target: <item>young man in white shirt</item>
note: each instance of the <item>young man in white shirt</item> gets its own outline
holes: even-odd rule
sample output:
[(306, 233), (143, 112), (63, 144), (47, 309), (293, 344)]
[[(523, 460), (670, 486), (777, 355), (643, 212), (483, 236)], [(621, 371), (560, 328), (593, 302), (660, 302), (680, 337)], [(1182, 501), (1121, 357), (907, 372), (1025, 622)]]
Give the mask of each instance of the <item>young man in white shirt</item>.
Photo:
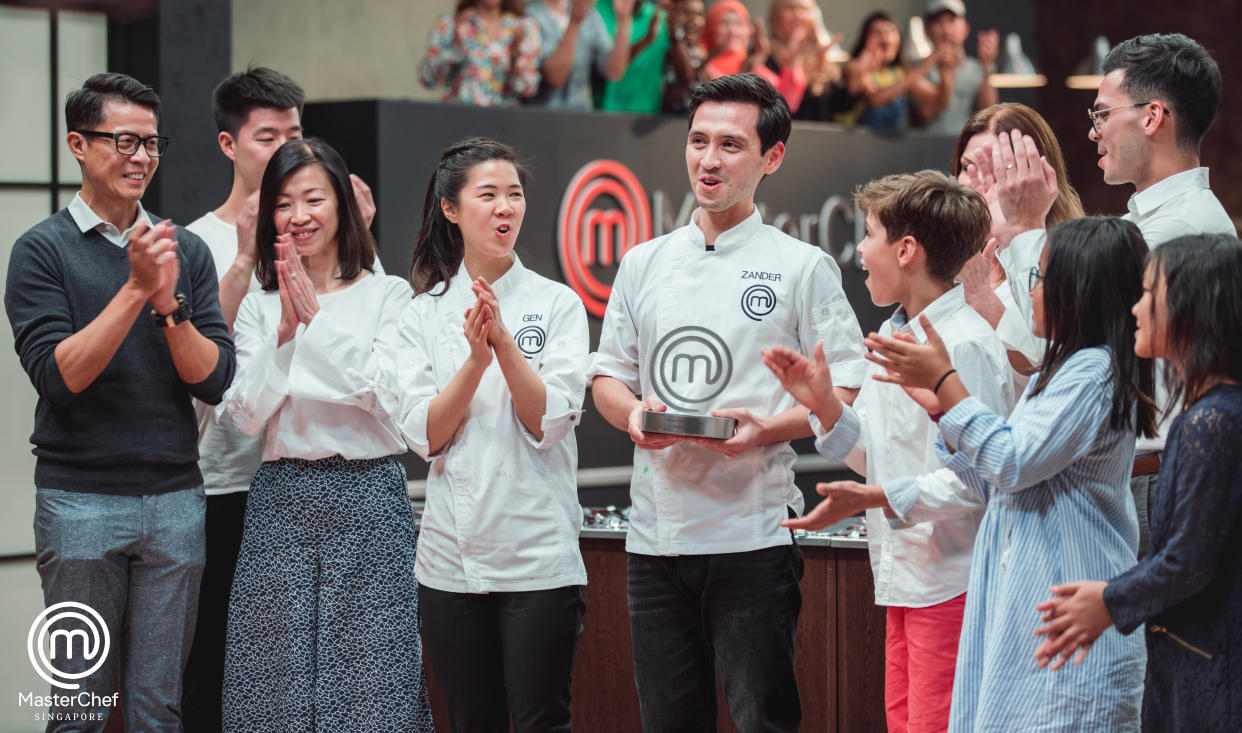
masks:
[[(794, 731), (801, 725), (801, 711), (794, 671), (794, 638), (800, 605), (801, 554), (779, 522), (803, 510), (803, 497), (793, 481), (791, 439), (810, 435), (808, 412), (787, 395), (762, 365), (760, 348), (780, 345), (808, 354), (822, 341), (843, 399), (851, 402), (865, 371), (858, 323), (842, 290), (839, 268), (824, 252), (763, 224), (753, 200), (759, 181), (779, 168), (791, 126), (788, 105), (772, 85), (751, 73), (718, 78), (697, 88), (691, 104), (686, 160), (691, 185), (699, 205), (689, 225), (630, 250), (619, 266), (590, 373), (595, 403), (603, 416), (635, 441), (628, 551), (628, 600), (636, 682), (644, 731), (712, 730), (716, 717), (715, 673), (717, 664), (732, 718), (741, 731)], [(732, 438), (719, 440), (642, 432), (644, 409), (734, 417), (738, 427)]]
[[(219, 278), (219, 303), (231, 331), (243, 296), (260, 288), (254, 276), (256, 218), (260, 185), (269, 158), (287, 141), (302, 138), (301, 114), (305, 95), (301, 87), (289, 77), (266, 67), (252, 67), (224, 79), (213, 92), (213, 113), (217, 123), (219, 148), (233, 163), (233, 183), (227, 200), (186, 227), (202, 238), (209, 247)], [(199, 427), (199, 461), (207, 497), (206, 529), (207, 559), (199, 605), (199, 621), (184, 677), (183, 707), (186, 731), (219, 731), (225, 636), (229, 594), (241, 540), (249, 482), (262, 461), (262, 436), (250, 437), (239, 433), (225, 414), (218, 420), (213, 407), (196, 402)], [(364, 221), (369, 226), (375, 211), (369, 187), (355, 176), (351, 177)]]
[[(1132, 184), (1136, 187), (1123, 218), (1135, 223), (1152, 249), (1177, 236), (1206, 233), (1236, 234), (1236, 227), (1209, 187), (1208, 168), (1200, 165), (1200, 143), (1213, 122), (1222, 87), (1218, 65), (1198, 43), (1182, 34), (1154, 34), (1134, 37), (1116, 46), (1104, 60), (1105, 75), (1090, 113), (1089, 138), (1096, 143), (1105, 182), (1114, 185)], [(1015, 235), (1008, 249), (997, 255), (1014, 285), (1015, 299), (1030, 322), (1030, 299), (1022, 285), (1027, 271), (1038, 264), (1045, 237), (1042, 223), (1056, 196), (1057, 183), (1048, 163), (1040, 161), (1032, 141), (1001, 137), (991, 160), (1002, 210)], [(1147, 547), (1147, 512), (1171, 415), (1163, 421), (1158, 437), (1139, 439), (1132, 485), (1141, 526), (1140, 557)], [(1160, 382), (1156, 398), (1162, 402), (1165, 392)]]

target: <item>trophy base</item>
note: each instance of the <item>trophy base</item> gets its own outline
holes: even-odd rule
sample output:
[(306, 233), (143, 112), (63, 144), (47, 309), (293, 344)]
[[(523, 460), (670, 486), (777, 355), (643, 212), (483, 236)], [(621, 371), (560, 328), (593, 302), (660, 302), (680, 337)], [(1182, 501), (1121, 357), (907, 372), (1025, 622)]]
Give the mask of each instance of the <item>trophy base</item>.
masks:
[(642, 417), (642, 431), (650, 432), (717, 439), (727, 439), (733, 436), (737, 424), (734, 418), (717, 417), (708, 415), (694, 415), (652, 411), (644, 411)]

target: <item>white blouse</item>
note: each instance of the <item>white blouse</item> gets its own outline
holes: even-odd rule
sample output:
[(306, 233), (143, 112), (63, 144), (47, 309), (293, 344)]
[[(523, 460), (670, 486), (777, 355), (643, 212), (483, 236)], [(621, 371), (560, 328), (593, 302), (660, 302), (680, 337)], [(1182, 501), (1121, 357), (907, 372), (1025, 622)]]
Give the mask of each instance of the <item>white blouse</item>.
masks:
[(464, 312), (477, 302), (463, 266), (442, 295), (421, 294), (413, 299), (400, 319), (398, 356), (399, 424), (409, 448), (431, 462), (427, 483), (426, 505), (418, 544), (416, 574), (421, 584), (447, 592), (529, 591), (586, 584), (586, 573), (577, 542), (583, 518), (576, 486), (577, 450), (573, 429), (581, 419), (589, 349), (586, 313), (580, 298), (567, 287), (525, 269), (515, 255), (512, 267), (492, 284), (505, 325), (546, 387), (546, 406), (541, 425), (544, 437), (539, 441), (522, 425), (512, 403), (509, 387), (495, 358), (485, 371), (463, 421), (447, 446), (433, 456), (429, 449), (427, 424), (430, 401), (448, 385), (471, 352), (463, 332)]
[(235, 379), (220, 409), (226, 409), (240, 431), (253, 436), (266, 429), (262, 459), (269, 461), (285, 457), (311, 459), (339, 455), (348, 459), (374, 458), (405, 453), (405, 444), (391, 416), (396, 400), (392, 387), (398, 323), (403, 308), (410, 302), (412, 290), (403, 278), (371, 274), (341, 290), (318, 295), (320, 310), (308, 325), (299, 325), (293, 339), (277, 348), (277, 326), (282, 315), (278, 291), (252, 292), (242, 300), (233, 332), (239, 362)]

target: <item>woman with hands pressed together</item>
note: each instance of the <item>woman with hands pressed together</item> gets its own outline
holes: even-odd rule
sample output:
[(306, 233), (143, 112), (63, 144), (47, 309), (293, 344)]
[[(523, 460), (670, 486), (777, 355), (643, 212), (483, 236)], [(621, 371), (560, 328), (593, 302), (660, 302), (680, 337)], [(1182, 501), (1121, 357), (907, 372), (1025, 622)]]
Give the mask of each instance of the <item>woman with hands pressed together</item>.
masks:
[(1151, 518), (1151, 550), (1136, 566), (1106, 581), (1060, 578), (1051, 598), (1037, 605), (1045, 623), (1035, 633), (1047, 637), (1035, 652), (1040, 665), (1058, 669), (1072, 658), (1077, 665), (1092, 666), (1096, 652), (1087, 653), (1111, 627), (1129, 635), (1145, 623), (1148, 665), (1143, 701), (1143, 729), (1154, 731), (1216, 731), (1228, 722), (1242, 720), (1238, 672), (1229, 665), (1242, 654), (1242, 581), (1238, 559), (1242, 552), (1242, 460), (1237, 437), (1242, 431), (1242, 301), (1242, 243), (1228, 235), (1194, 235), (1171, 240), (1151, 252), (1142, 297), (1133, 308), (1139, 326), (1134, 337), (1134, 351), (1141, 357), (1167, 359), (1172, 396), (1184, 410), (1172, 423), (1162, 463)]
[(225, 401), (233, 422), (246, 434), (264, 433), (263, 462), (252, 481), (240, 554), (230, 600), (224, 687), (224, 721), (228, 730), (432, 730), (421, 659), (416, 586), (411, 572), (416, 542), (403, 467), (393, 457), (406, 449), (393, 417), (397, 320), (411, 293), (404, 279), (373, 274), (375, 245), (361, 218), (344, 160), (324, 142), (313, 138), (286, 142), (269, 160), (260, 189), (256, 273), (263, 290), (246, 296), (239, 309), (234, 332), (240, 369)]
[(580, 420), (589, 348), (586, 314), (580, 298), (569, 288), (526, 269), (513, 251), (525, 214), (524, 172), (511, 148), (492, 140), (472, 137), (444, 150), (428, 185), (421, 228), (414, 246), (411, 277), (416, 295), (401, 317), (399, 362), (400, 426), (410, 449), (431, 462), (416, 568), (427, 648), (455, 730), (506, 730), (511, 720), (515, 731), (570, 731), (570, 678), (584, 607), (585, 568), (577, 545), (582, 513), (577, 500), (575, 427)]
[(938, 333), (925, 321), (926, 344), (871, 334), (864, 343), (873, 351), (867, 357), (887, 370), (878, 380), (899, 384), (938, 421), (943, 444), (942, 459), (968, 489), (955, 500), (921, 495), (918, 491), (883, 489), (842, 482), (820, 486), (829, 507), (822, 518), (830, 522), (869, 507), (880, 507), (906, 524), (937, 519), (988, 506), (975, 543), (953, 693), (950, 731), (1055, 729), (1137, 731), (1145, 655), (1140, 641), (1110, 631), (1100, 638), (1092, 662), (1049, 679), (1032, 655), (1038, 615), (1032, 610), (1049, 586), (1069, 578), (1110, 578), (1134, 566), (1139, 529), (1128, 485), (1136, 434), (1150, 434), (1155, 429), (1151, 362), (1137, 357), (1130, 347), (1135, 320), (1128, 310), (1139, 297), (1146, 245), (1134, 225), (1112, 218), (1092, 217), (1070, 221), (1053, 230), (1040, 268), (1028, 273), (1036, 335), (1049, 340), (1041, 369), (1007, 419), (988, 410), (968, 393), (952, 366)]

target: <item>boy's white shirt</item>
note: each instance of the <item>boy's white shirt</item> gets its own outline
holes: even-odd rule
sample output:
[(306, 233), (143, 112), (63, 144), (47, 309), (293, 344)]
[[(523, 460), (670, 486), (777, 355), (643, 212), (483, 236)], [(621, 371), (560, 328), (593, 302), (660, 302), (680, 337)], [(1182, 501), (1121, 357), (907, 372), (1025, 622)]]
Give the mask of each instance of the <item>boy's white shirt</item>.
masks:
[[(929, 505), (947, 504), (960, 507), (961, 515), (947, 519), (911, 524), (892, 523), (880, 509), (868, 510), (868, 544), (875, 581), (876, 604), (886, 606), (925, 607), (948, 601), (966, 591), (975, 536), (985, 507), (981, 499), (971, 500), (968, 490), (952, 472), (943, 467), (934, 447), (939, 430), (926, 413), (901, 387), (871, 378), (883, 370), (873, 363), (852, 408), (847, 405), (836, 425), (829, 431), (812, 415), (817, 450), (828, 458), (845, 461), (852, 469), (865, 475), (869, 484), (916, 482)], [(970, 393), (999, 414), (1007, 415), (1015, 401), (1006, 348), (988, 323), (966, 304), (962, 287), (958, 285), (935, 300), (923, 311), (946, 345), (954, 368)], [(901, 309), (880, 327), (879, 334), (890, 335), (905, 324)], [(916, 319), (908, 324), (918, 340), (925, 341), (923, 330)]]

